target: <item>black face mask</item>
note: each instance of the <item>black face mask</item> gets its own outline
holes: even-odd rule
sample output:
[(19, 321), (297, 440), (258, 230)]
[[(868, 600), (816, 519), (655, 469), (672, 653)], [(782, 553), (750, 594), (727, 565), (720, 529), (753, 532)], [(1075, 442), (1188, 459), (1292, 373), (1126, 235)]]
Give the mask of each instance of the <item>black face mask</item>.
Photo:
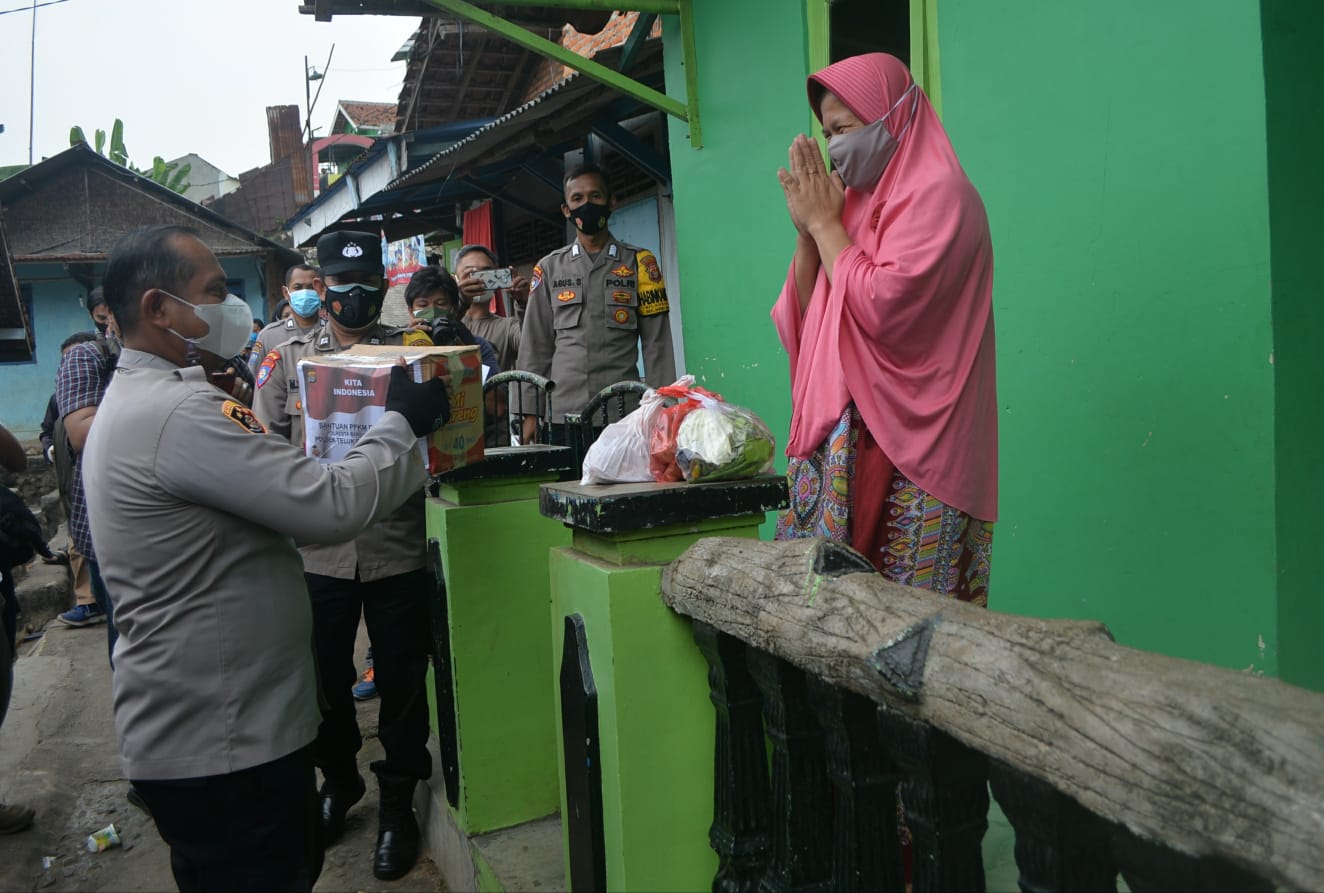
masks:
[(106, 323), (96, 322), (94, 319), (94, 325), (100, 335), (106, 335), (108, 331), (108, 324)]
[(382, 298), (380, 289), (371, 289), (359, 284), (328, 286), (325, 303), (329, 315), (345, 329), (354, 330), (364, 328), (374, 323), (380, 315), (382, 308)]
[(587, 202), (577, 208), (571, 210), (571, 215), (579, 231), (587, 235), (595, 235), (605, 230), (611, 211), (608, 205), (591, 202)]

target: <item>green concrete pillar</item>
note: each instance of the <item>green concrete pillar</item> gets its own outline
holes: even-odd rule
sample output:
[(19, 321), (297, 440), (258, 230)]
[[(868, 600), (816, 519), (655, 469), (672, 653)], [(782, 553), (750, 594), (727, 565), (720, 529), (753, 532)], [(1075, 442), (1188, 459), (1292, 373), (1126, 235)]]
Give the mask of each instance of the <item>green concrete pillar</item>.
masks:
[[(743, 481), (702, 484), (634, 484), (584, 487), (573, 483), (544, 484), (541, 489), (541, 512), (574, 527), (573, 544), (551, 550), (552, 632), (557, 678), (556, 709), (562, 725), (557, 744), (560, 766), (562, 827), (569, 889), (693, 891), (710, 890), (718, 861), (707, 840), (713, 809), (715, 715), (709, 697), (706, 665), (692, 638), (690, 623), (667, 609), (660, 599), (661, 569), (700, 537), (717, 535), (756, 538), (766, 512), (786, 505), (786, 479), (769, 476)], [(585, 741), (583, 677), (590, 675), (596, 692), (596, 741)]]
[(553, 686), (552, 638), (548, 626), (550, 598), (548, 549), (568, 545), (572, 537), (565, 527), (539, 515), (538, 485), (560, 479), (573, 463), (572, 451), (565, 447), (533, 446), (489, 450), (485, 461), (439, 477), (438, 494), (427, 502), (429, 553), (439, 583), (433, 613), (435, 643), (433, 728), (437, 735), (447, 796), (459, 828), (471, 836), (555, 813), (559, 803), (555, 712), (550, 693)]

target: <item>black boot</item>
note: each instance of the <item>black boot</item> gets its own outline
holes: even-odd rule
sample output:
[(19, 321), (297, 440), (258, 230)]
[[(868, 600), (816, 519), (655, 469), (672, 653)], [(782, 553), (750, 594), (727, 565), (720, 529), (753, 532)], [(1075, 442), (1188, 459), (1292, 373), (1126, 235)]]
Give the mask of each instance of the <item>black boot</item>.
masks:
[(329, 847), (339, 839), (344, 829), (344, 822), (347, 811), (363, 797), (366, 791), (366, 785), (362, 777), (356, 771), (353, 775), (342, 778), (327, 778), (320, 791), (320, 815), (322, 847)]
[(379, 776), (380, 795), (378, 840), (374, 860), (374, 877), (383, 880), (394, 880), (404, 876), (412, 869), (418, 857), (420, 834), (413, 810), (413, 796), (416, 780), (387, 779)]

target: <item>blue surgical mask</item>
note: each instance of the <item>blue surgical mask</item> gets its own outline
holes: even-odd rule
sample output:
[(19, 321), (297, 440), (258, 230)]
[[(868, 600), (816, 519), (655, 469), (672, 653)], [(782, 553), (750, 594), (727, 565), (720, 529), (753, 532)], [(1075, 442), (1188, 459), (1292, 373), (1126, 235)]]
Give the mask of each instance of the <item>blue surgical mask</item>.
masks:
[(321, 300), (317, 290), (310, 289), (300, 289), (290, 292), (289, 297), (290, 307), (297, 316), (308, 318), (316, 315), (320, 306)]

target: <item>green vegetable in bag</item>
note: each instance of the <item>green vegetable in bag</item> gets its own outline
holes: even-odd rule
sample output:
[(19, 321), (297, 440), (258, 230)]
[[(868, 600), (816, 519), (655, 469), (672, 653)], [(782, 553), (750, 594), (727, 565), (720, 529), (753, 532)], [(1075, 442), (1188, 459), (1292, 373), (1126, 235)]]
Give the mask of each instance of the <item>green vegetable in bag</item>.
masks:
[(688, 414), (678, 428), (676, 438), (676, 463), (688, 482), (704, 482), (747, 478), (772, 471), (775, 441), (766, 425), (751, 410), (704, 398), (701, 406)]

